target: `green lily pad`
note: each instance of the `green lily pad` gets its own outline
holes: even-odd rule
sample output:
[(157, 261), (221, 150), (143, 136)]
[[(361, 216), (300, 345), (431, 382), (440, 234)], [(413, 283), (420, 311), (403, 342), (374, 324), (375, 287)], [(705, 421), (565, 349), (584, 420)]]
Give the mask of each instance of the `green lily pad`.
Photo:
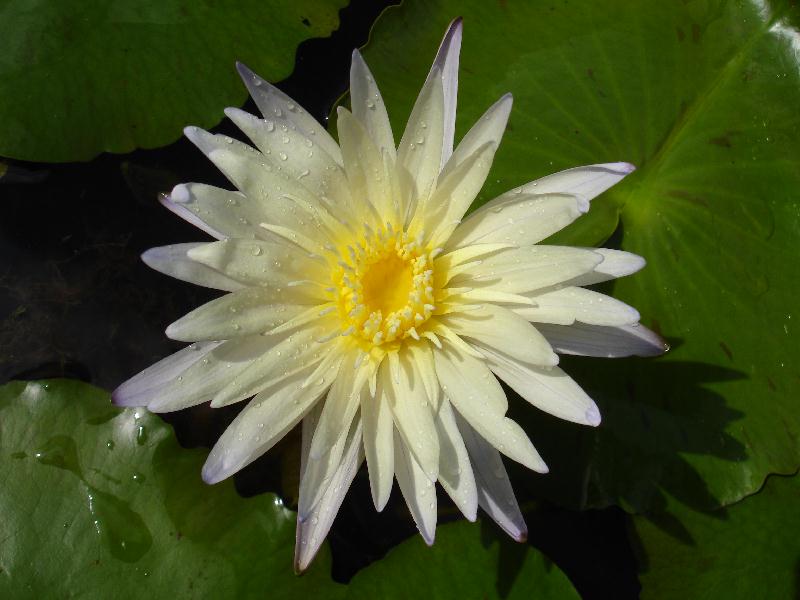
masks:
[(566, 600), (579, 597), (566, 575), (533, 547), (513, 542), (489, 523), (482, 527), (464, 521), (438, 526), (434, 546), (429, 549), (418, 535), (395, 547), (383, 560), (356, 574), (349, 586), (347, 599), (464, 598), (501, 598), (508, 600), (527, 598)]
[(508, 129), (477, 205), (506, 190), (547, 173), (582, 164), (629, 160), (640, 169), (592, 203), (592, 210), (551, 242), (584, 245), (600, 244), (616, 230), (612, 243), (647, 257), (646, 270), (617, 283), (613, 294), (640, 309), (643, 323), (663, 333), (674, 349), (660, 360), (563, 360), (564, 367), (598, 400), (605, 420), (597, 430), (580, 430), (517, 404), (515, 415), (523, 421), (552, 470), (548, 477), (527, 477), (527, 483), (562, 504), (581, 507), (620, 504), (635, 512), (663, 506), (666, 492), (697, 508), (728, 505), (759, 489), (768, 473), (792, 473), (800, 464), (800, 416), (796, 410), (798, 366), (796, 283), (800, 277), (800, 111), (800, 64), (797, 47), (800, 7), (795, 3), (680, 1), (641, 3), (614, 0), (577, 5), (569, 2), (528, 3), (440, 0), (391, 8), (378, 20), (364, 54), (382, 90), (396, 132), (400, 132), (446, 25), (456, 14), (464, 17), (457, 138), (504, 92), (513, 92), (515, 100)]
[(184, 2), (177, 0), (144, 3), (91, 0), (78, 3), (0, 0), (0, 36), (4, 47), (0, 62), (0, 156), (43, 162), (87, 160), (103, 151), (119, 153), (164, 145), (178, 138), (184, 125), (212, 126), (219, 122), (224, 106), (239, 106), (245, 102), (246, 92), (233, 66), (238, 59), (269, 80), (282, 80), (292, 71), (296, 46), (305, 39), (325, 36), (338, 27), (338, 10), (347, 4), (345, 0), (255, 0), (214, 2), (207, 0)]
[(180, 448), (169, 425), (143, 410), (112, 408), (108, 393), (83, 383), (65, 380), (44, 382), (13, 382), (0, 388), (0, 469), (4, 475), (0, 498), (0, 596), (6, 598), (70, 596), (78, 597), (153, 598), (340, 597), (345, 588), (329, 580), (330, 556), (325, 549), (304, 577), (295, 577), (292, 566), (296, 515), (270, 493), (246, 500), (238, 496), (231, 481), (209, 487), (199, 479), (206, 451)]
[(642, 598), (663, 600), (693, 598), (697, 600), (725, 598), (730, 600), (758, 598), (795, 598), (800, 590), (800, 539), (796, 534), (800, 529), (800, 513), (797, 509), (800, 498), (800, 477), (770, 477), (762, 491), (738, 504), (712, 513), (699, 513), (677, 503), (670, 503), (671, 519), (651, 521), (644, 517), (634, 517), (634, 533), (639, 542), (640, 579), (642, 583)]

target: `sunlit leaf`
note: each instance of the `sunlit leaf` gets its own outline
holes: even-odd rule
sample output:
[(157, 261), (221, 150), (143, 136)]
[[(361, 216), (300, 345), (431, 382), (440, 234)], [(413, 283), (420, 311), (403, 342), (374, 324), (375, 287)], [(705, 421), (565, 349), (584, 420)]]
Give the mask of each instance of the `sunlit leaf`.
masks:
[(0, 388), (0, 470), (4, 474), (0, 498), (0, 598), (92, 597), (99, 598), (152, 598), (337, 597), (345, 589), (329, 580), (330, 556), (324, 551), (308, 573), (299, 579), (292, 570), (295, 517), (272, 493), (245, 500), (238, 496), (231, 481), (208, 487), (199, 477), (206, 451), (180, 448), (169, 425), (143, 410), (113, 408), (107, 392), (76, 381), (57, 380), (46, 382), (13, 382)]
[(640, 170), (594, 202), (591, 212), (553, 240), (557, 243), (598, 245), (620, 227), (611, 242), (648, 258), (646, 270), (617, 284), (613, 294), (639, 308), (644, 324), (660, 331), (674, 344), (671, 352), (661, 360), (564, 360), (564, 366), (599, 401), (605, 421), (594, 431), (558, 423), (517, 402), (516, 408), (552, 470), (550, 475), (533, 479), (538, 490), (569, 506), (599, 506), (617, 502), (632, 511), (662, 506), (664, 490), (694, 506), (707, 508), (731, 503), (757, 490), (769, 472), (792, 473), (800, 463), (800, 417), (795, 409), (798, 365), (796, 282), (800, 277), (800, 111), (800, 68), (796, 2), (681, 0), (655, 3), (607, 2), (499, 2), (442, 0), (404, 4), (387, 12), (377, 23), (365, 52), (399, 132), (446, 24), (457, 14), (464, 17), (457, 138), (505, 91), (515, 94), (510, 124), (479, 202), (539, 176), (575, 165), (625, 160), (636, 164)]

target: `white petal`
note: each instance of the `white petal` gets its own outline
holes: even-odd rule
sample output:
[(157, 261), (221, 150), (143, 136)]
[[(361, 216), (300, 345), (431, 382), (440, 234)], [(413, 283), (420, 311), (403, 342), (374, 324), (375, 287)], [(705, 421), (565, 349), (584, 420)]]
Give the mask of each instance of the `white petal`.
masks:
[(209, 401), (222, 389), (234, 379), (268, 349), (270, 343), (260, 336), (250, 336), (224, 342), (206, 354), (173, 379), (162, 386), (149, 392), (148, 409), (154, 412), (171, 412)]
[(442, 40), (428, 77), (429, 79), (438, 75), (442, 78), (443, 86), (443, 118), (441, 167), (443, 167), (452, 154), (454, 138), (457, 101), (459, 59), (462, 37), (462, 20), (460, 16), (451, 22)]
[(426, 394), (434, 410), (438, 410), (438, 403), (440, 387), (438, 379), (436, 374), (432, 350), (430, 344), (427, 340), (422, 340), (418, 342), (407, 340), (405, 345), (405, 349), (408, 353), (415, 374), (421, 380), (426, 392)]
[(463, 398), (465, 402), (470, 402), (499, 418), (506, 414), (508, 407), (506, 396), (497, 380), (491, 372), (485, 362), (457, 349), (451, 342), (447, 341), (440, 350), (434, 351), (434, 358), (437, 376), (445, 395), (451, 398)]
[(440, 442), (440, 455), (439, 482), (467, 519), (471, 521), (475, 521), (478, 502), (476, 485), (468, 454), (461, 435), (458, 429), (450, 402), (445, 399), (442, 403), (436, 419), (436, 424)]
[(190, 259), (187, 254), (192, 249), (205, 245), (205, 241), (195, 243), (184, 243), (152, 248), (144, 252), (141, 257), (144, 263), (155, 270), (180, 280), (209, 288), (227, 291), (234, 291), (244, 287), (241, 283), (214, 269)]
[(466, 218), (456, 229), (447, 241), (447, 248), (464, 248), (474, 244), (507, 243), (522, 246), (535, 244), (539, 242), (568, 225), (588, 210), (589, 202), (578, 196), (554, 193), (542, 195), (507, 193), (487, 203)]
[(422, 89), (413, 109), (398, 149), (397, 164), (403, 198), (409, 210), (413, 210), (413, 201), (426, 199), (433, 189), (440, 170), (440, 163), (442, 152), (443, 110), (442, 83), (441, 75), (437, 73), (429, 77)]
[(491, 370), (521, 396), (536, 407), (557, 417), (584, 425), (597, 426), (601, 419), (599, 411), (595, 403), (581, 388), (577, 383), (558, 367), (543, 369), (535, 367), (488, 350), (484, 350)]
[(431, 245), (435, 247), (444, 244), (478, 194), (489, 172), (497, 146), (492, 143), (486, 143), (451, 171), (428, 199), (423, 199), (412, 224), (412, 231), (421, 229), (430, 232)]
[(225, 113), (252, 141), (261, 152), (263, 156), (268, 158), (274, 168), (279, 168), (313, 194), (332, 198), (335, 203), (348, 205), (350, 196), (344, 172), (338, 163), (323, 150), (316, 148), (312, 139), (308, 137), (302, 129), (297, 128), (294, 124), (267, 118), (263, 120), (237, 108), (227, 108)]
[(539, 194), (552, 193), (566, 193), (580, 196), (586, 200), (590, 200), (602, 193), (635, 170), (635, 166), (629, 163), (620, 162), (616, 163), (597, 164), (568, 169), (539, 179), (522, 186), (522, 192)]
[(363, 454), (360, 450), (360, 438), (354, 435), (347, 440), (341, 461), (337, 469), (331, 477), (330, 482), (320, 500), (305, 521), (297, 521), (295, 553), (294, 565), (296, 572), (301, 573), (309, 566), (326, 536), (349, 488), (363, 460)]
[(600, 248), (596, 248), (592, 251), (599, 254), (603, 257), (603, 261), (594, 268), (594, 270), (579, 276), (569, 282), (570, 285), (581, 286), (586, 286), (618, 278), (632, 274), (638, 271), (644, 267), (646, 263), (645, 259), (637, 255), (623, 251)]
[(435, 226), (436, 232), (432, 237), (434, 246), (445, 242), (462, 218), (482, 187), (491, 166), (495, 151), (499, 145), (506, 125), (512, 102), (511, 94), (507, 94), (486, 111), (461, 142), (443, 168), (438, 178), (436, 194), (424, 205), (423, 228), (429, 231)]
[(383, 510), (390, 496), (394, 477), (394, 429), (392, 415), (385, 390), (380, 386), (376, 391), (375, 398), (371, 397), (366, 388), (362, 389), (361, 408), (363, 424), (363, 444), (368, 466), (368, 472), (372, 497), (376, 508), (379, 512)]
[(301, 422), (301, 434), (300, 478), (302, 478), (309, 460), (309, 456), (310, 448), (314, 433), (318, 424), (321, 413), (324, 406), (324, 402), (317, 402), (308, 412)]
[[(458, 413), (485, 439), (505, 455), (533, 470), (542, 473), (547, 472), (547, 467), (523, 430), (514, 421), (491, 409), (480, 395), (476, 398), (475, 391), (479, 376), (472, 373), (453, 371), (459, 357), (458, 351), (448, 343), (442, 350), (435, 353), (437, 369), (445, 393)], [(455, 379), (460, 378), (464, 381), (459, 385), (453, 385)], [(468, 393), (461, 392), (465, 386)]]
[(570, 325), (576, 321), (592, 325), (615, 326), (632, 324), (638, 322), (640, 317), (638, 311), (624, 303), (598, 292), (578, 287), (568, 287), (530, 296), (535, 306), (515, 307), (514, 312), (532, 322)]
[(354, 191), (356, 207), (364, 220), (370, 219), (375, 225), (382, 226), (388, 219), (396, 223), (398, 215), (397, 205), (392, 197), (391, 183), (384, 175), (384, 168), (382, 154), (376, 147), (361, 123), (346, 109), (339, 107), (337, 125), (348, 183)]
[(336, 161), (341, 165), (341, 157), (338, 146), (335, 141), (321, 124), (306, 111), (284, 93), (252, 72), (243, 63), (237, 63), (237, 68), (250, 94), (265, 118), (284, 120), (293, 124), (300, 129)]
[(214, 340), (227, 339), (247, 335), (264, 333), (309, 310), (309, 306), (286, 301), (294, 299), (287, 292), (291, 293), (295, 288), (290, 287), (278, 292), (273, 287), (255, 287), (236, 291), (211, 301), (197, 308), (167, 327), (166, 335), (172, 339), (183, 341)]
[(457, 421), (471, 460), (476, 481), (479, 505), (510, 536), (521, 543), (527, 540), (527, 528), (499, 453), (488, 443), (477, 434), (464, 419), (456, 415)]
[(171, 355), (152, 365), (123, 383), (114, 390), (111, 395), (113, 403), (118, 406), (146, 406), (163, 386), (174, 381), (179, 375), (222, 343), (217, 341), (193, 344)]
[(190, 259), (223, 273), (232, 279), (251, 285), (271, 285), (283, 288), (289, 284), (300, 288), (295, 294), (305, 292), (308, 297), (307, 304), (317, 299), (321, 303), (325, 302), (328, 296), (319, 284), (298, 286), (295, 282), (307, 281), (323, 283), (329, 281), (330, 271), (323, 261), (313, 258), (306, 252), (294, 246), (259, 240), (227, 239), (198, 246), (191, 249), (187, 253)]
[(283, 226), (307, 237), (316, 239), (322, 237), (321, 243), (316, 245), (321, 248), (325, 240), (333, 241), (332, 232), (326, 228), (329, 223), (322, 217), (326, 207), (324, 197), (312, 194), (299, 182), (280, 169), (254, 148), (226, 136), (214, 135), (194, 127), (187, 127), (183, 132), (219, 168), (234, 185), (252, 200), (260, 203), (267, 214), (266, 222)]
[(185, 190), (185, 186), (181, 185), (174, 187), (172, 194), (168, 195), (164, 194), (159, 194), (159, 202), (166, 208), (181, 218), (217, 239), (223, 239), (228, 236), (212, 226), (208, 221), (201, 218), (194, 212), (187, 207), (185, 202), (178, 200), (184, 198), (181, 192)]
[(431, 546), (434, 541), (437, 516), (437, 506), (436, 491), (433, 483), (414, 459), (397, 431), (395, 429), (395, 472), (400, 489), (417, 527), (426, 543)]
[(259, 393), (264, 389), (274, 387), (298, 372), (317, 365), (330, 353), (337, 349), (334, 341), (322, 343), (316, 341), (335, 326), (331, 317), (326, 316), (311, 324), (292, 330), (284, 330), (274, 334), (262, 336), (268, 346), (261, 355), (214, 395), (211, 406), (216, 408), (235, 403)]
[(258, 224), (268, 219), (268, 213), (264, 210), (263, 205), (239, 192), (234, 192), (199, 183), (188, 183), (175, 186), (169, 197), (173, 205), (181, 208), (180, 216), (190, 222), (200, 227), (197, 222), (189, 218), (188, 214), (206, 224), (205, 231), (217, 231), (219, 239), (228, 237), (251, 238), (264, 238), (266, 233)]
[(443, 168), (439, 177), (439, 182), (443, 181), (463, 162), (488, 143), (492, 144), (495, 148), (499, 146), (505, 129), (512, 106), (513, 100), (511, 94), (506, 94), (490, 107), (463, 138)]
[(356, 119), (362, 123), (374, 144), (381, 152), (385, 151), (394, 163), (396, 152), (393, 134), (384, 102), (372, 75), (358, 50), (353, 50), (350, 74), (350, 95), (352, 112)]
[(382, 363), (379, 374), (379, 382), (381, 387), (387, 394), (395, 425), (408, 449), (427, 477), (435, 483), (438, 473), (439, 451), (438, 437), (433, 420), (432, 409), (424, 385), (409, 356), (402, 351), (399, 356), (399, 368), (392, 370), (387, 360)]
[(558, 358), (545, 338), (529, 323), (523, 318), (510, 310), (493, 304), (485, 304), (479, 309), (461, 313), (450, 313), (441, 318), (442, 322), (460, 336), (469, 338), (482, 348), (488, 348), (519, 361), (538, 366), (549, 367), (558, 364)]
[(541, 324), (537, 327), (558, 353), (565, 354), (614, 358), (634, 355), (647, 357), (661, 355), (669, 349), (669, 345), (661, 336), (639, 324), (627, 325), (615, 327), (608, 327), (575, 323), (569, 326)]
[(298, 521), (305, 521), (311, 518), (313, 511), (325, 494), (342, 462), (345, 448), (353, 445), (355, 439), (360, 447), (362, 436), (362, 422), (360, 416), (356, 414), (352, 422), (347, 425), (329, 451), (318, 459), (314, 459), (309, 453), (305, 463), (299, 487), (298, 516)]
[(478, 258), (503, 250), (515, 247), (514, 245), (505, 243), (493, 243), (491, 244), (478, 244), (466, 246), (446, 253), (436, 257), (434, 263), (437, 270), (445, 271), (457, 266), (471, 262)]
[(336, 442), (342, 433), (348, 429), (359, 406), (360, 402), (361, 391), (371, 372), (368, 364), (363, 364), (355, 368), (356, 353), (352, 351), (339, 351), (345, 355), (338, 374), (327, 396), (317, 429), (315, 433), (310, 451), (310, 459), (315, 460), (321, 459)]
[(321, 384), (301, 388), (301, 383), (312, 369), (308, 368), (294, 375), (280, 385), (264, 390), (250, 401), (223, 433), (212, 449), (202, 471), (203, 480), (209, 483), (216, 483), (232, 475), (262, 455), (289, 432), (316, 403), (328, 389), (336, 371)]
[(458, 267), (458, 273), (447, 283), (448, 287), (487, 287), (500, 291), (517, 294), (531, 292), (567, 281), (590, 271), (604, 259), (601, 255), (589, 249), (539, 245), (535, 246), (502, 250), (492, 256)]

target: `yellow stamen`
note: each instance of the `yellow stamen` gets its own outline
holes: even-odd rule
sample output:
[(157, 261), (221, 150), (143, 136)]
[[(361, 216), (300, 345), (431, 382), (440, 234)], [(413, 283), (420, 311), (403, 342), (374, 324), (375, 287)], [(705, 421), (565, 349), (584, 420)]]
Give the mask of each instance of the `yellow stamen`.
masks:
[(349, 245), (345, 251), (334, 251), (337, 258), (334, 264), (332, 293), (341, 317), (343, 335), (352, 335), (367, 352), (371, 347), (400, 342), (408, 336), (418, 340), (425, 323), (435, 311), (433, 262), (430, 252), (421, 245), (421, 240), (409, 238), (404, 232), (398, 232), (391, 226), (374, 231), (367, 227), (361, 243)]

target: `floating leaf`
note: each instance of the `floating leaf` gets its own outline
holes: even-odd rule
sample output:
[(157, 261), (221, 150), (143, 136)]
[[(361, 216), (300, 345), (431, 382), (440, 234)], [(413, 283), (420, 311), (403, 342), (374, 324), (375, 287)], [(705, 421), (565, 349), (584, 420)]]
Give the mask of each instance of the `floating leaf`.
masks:
[(710, 513), (699, 513), (677, 503), (670, 503), (670, 519), (661, 518), (651, 521), (644, 517), (634, 517), (635, 533), (639, 540), (642, 590), (642, 599), (666, 600), (691, 598), (698, 600), (709, 599), (796, 598), (800, 583), (800, 513), (797, 508), (800, 497), (800, 476), (788, 477), (771, 477), (759, 493), (731, 507)]
[(527, 478), (561, 504), (584, 507), (618, 503), (635, 512), (664, 505), (664, 490), (693, 506), (708, 508), (728, 504), (758, 490), (769, 472), (792, 473), (800, 464), (800, 416), (795, 408), (798, 365), (796, 282), (800, 277), (800, 262), (794, 259), (800, 239), (800, 115), (799, 6), (790, 2), (673, 1), (644, 5), (619, 0), (580, 4), (440, 0), (391, 8), (378, 20), (365, 54), (390, 109), (395, 132), (400, 132), (442, 31), (455, 14), (465, 17), (457, 130), (462, 135), (503, 92), (515, 94), (510, 124), (479, 202), (536, 177), (576, 165), (626, 160), (640, 169), (594, 202), (591, 211), (552, 242), (587, 245), (600, 244), (619, 227), (613, 242), (648, 259), (645, 271), (617, 283), (613, 294), (640, 309), (643, 323), (660, 331), (673, 343), (673, 351), (660, 360), (563, 360), (565, 367), (599, 402), (605, 420), (596, 431), (559, 423), (517, 402), (516, 416), (524, 421), (552, 471), (547, 477)]
[(500, 598), (506, 600), (528, 598), (565, 600), (579, 597), (569, 580), (562, 571), (531, 546), (513, 542), (491, 524), (482, 527), (464, 521), (438, 526), (434, 546), (428, 549), (421, 537), (415, 536), (395, 548), (383, 559), (356, 575), (350, 583), (347, 599), (351, 600), (380, 598), (386, 600), (412, 598)]
[(138, 147), (153, 148), (177, 140), (183, 126), (190, 124), (209, 127), (219, 122), (224, 106), (239, 106), (245, 101), (246, 92), (234, 68), (234, 61), (241, 60), (269, 80), (282, 80), (292, 71), (296, 46), (305, 39), (329, 35), (338, 25), (338, 10), (346, 4), (346, 0), (246, 0), (242, 2), (201, 0), (190, 2), (175, 0), (141, 3), (92, 0), (77, 3), (1, 0), (0, 36), (4, 48), (0, 63), (0, 156), (48, 162), (87, 160), (101, 152), (128, 152)]
[(298, 579), (292, 567), (296, 515), (271, 493), (248, 499), (239, 498), (231, 481), (209, 487), (200, 481), (200, 470), (206, 451), (179, 448), (169, 425), (144, 410), (112, 408), (107, 392), (76, 381), (56, 380), (47, 382), (14, 382), (0, 388), (0, 465), (4, 478), (0, 494), (0, 596), (9, 598), (62, 596), (131, 598), (152, 597), (240, 598), (245, 597), (339, 597), (345, 588), (329, 580), (330, 558), (325, 551), (306, 575)]

